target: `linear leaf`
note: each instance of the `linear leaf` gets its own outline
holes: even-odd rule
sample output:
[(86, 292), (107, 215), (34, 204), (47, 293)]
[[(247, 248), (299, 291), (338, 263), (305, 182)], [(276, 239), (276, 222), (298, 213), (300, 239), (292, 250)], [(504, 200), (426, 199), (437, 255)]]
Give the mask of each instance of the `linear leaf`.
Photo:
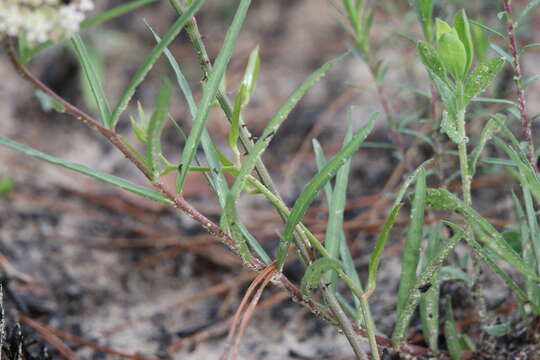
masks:
[[(201, 144), (210, 168), (210, 175), (207, 179), (213, 191), (216, 195), (222, 209), (224, 208), (227, 193), (229, 189), (225, 178), (221, 169), (222, 160), (226, 159), (213, 142), (206, 129), (204, 129), (201, 139)], [(197, 108), (194, 98), (188, 83), (177, 61), (169, 50), (165, 48), (164, 53), (168, 60), (170, 65), (174, 72), (179, 86), (187, 102), (192, 118), (196, 118)], [(271, 259), (266, 252), (243, 224), (239, 224), (239, 229), (244, 238), (246, 238), (249, 245), (266, 265), (271, 264)], [(161, 39), (148, 23), (145, 23), (155, 38), (158, 43)], [(227, 164), (229, 167), (233, 164)]]
[[(228, 29), (223, 45), (217, 57), (213, 67), (208, 76), (208, 80), (204, 87), (202, 98), (191, 130), (182, 153), (181, 164), (181, 169), (178, 173), (176, 181), (177, 191), (181, 192), (190, 166), (194, 158), (200, 143), (203, 132), (206, 126), (210, 110), (213, 104), (232, 54), (237, 38), (252, 0), (242, 0), (239, 5), (231, 25)], [(186, 16), (185, 12), (182, 17)]]
[(92, 169), (84, 165), (66, 161), (41, 152), (25, 145), (21, 144), (0, 136), (0, 144), (11, 148), (25, 154), (39, 159), (65, 168), (93, 178), (103, 182), (139, 195), (165, 204), (172, 205), (172, 201), (162, 194), (158, 192), (132, 183), (116, 176)]
[(420, 255), (420, 250), (423, 232), (425, 205), (426, 177), (424, 169), (421, 169), (417, 177), (414, 196), (411, 213), (411, 220), (407, 232), (404, 246), (403, 257), (397, 303), (397, 312), (398, 316), (403, 310), (406, 304), (407, 298), (411, 288), (414, 284), (416, 280), (416, 276)]
[(426, 202), (435, 209), (440, 210), (455, 211), (462, 215), (479, 236), (486, 244), (490, 248), (499, 256), (524, 275), (536, 280), (540, 282), (540, 279), (534, 270), (530, 268), (507, 242), (503, 237), (490, 223), (471, 207), (466, 204), (455, 196), (455, 195), (444, 189), (433, 189), (429, 188), (426, 193)]
[(462, 347), (460, 342), (459, 335), (457, 331), (452, 309), (451, 299), (449, 296), (447, 303), (446, 318), (444, 326), (444, 330), (445, 338), (450, 355), (453, 360), (460, 360), (461, 358)]
[(376, 243), (373, 251), (370, 257), (368, 269), (368, 280), (366, 292), (372, 293), (376, 287), (376, 276), (378, 268), (383, 251), (391, 230), (395, 221), (396, 216), (403, 205), (402, 203), (397, 203), (393, 208), (386, 220), (380, 233)]
[(121, 96), (111, 115), (110, 123), (113, 129), (114, 129), (121, 116), (135, 92), (137, 88), (142, 82), (160, 56), (163, 51), (177, 36), (183, 28), (192, 18), (195, 13), (203, 4), (204, 0), (194, 0), (193, 3), (185, 13), (175, 22), (164, 36), (162, 40), (156, 45), (148, 55), (131, 80), (126, 89)]
[(530, 12), (539, 4), (540, 4), (540, 0), (532, 0), (528, 2), (528, 3), (525, 7), (517, 17), (517, 18), (514, 25), (516, 30), (522, 25), (525, 19)]
[(281, 271), (293, 236), (294, 230), (320, 190), (323, 188), (326, 183), (332, 179), (339, 169), (358, 148), (373, 128), (379, 113), (375, 113), (370, 116), (368, 123), (354, 135), (352, 139), (328, 162), (322, 171), (318, 172), (310, 181), (306, 186), (295, 203), (287, 222), (283, 233), (283, 237), (278, 248), (276, 268)]
[[(417, 278), (414, 286), (410, 289), (404, 309), (399, 315), (392, 336), (392, 343), (396, 346), (400, 344), (404, 341), (406, 332), (417, 305), (420, 300), (423, 289), (431, 287), (434, 277), (437, 275), (438, 271), (454, 246), (465, 236), (465, 232), (456, 226), (454, 230), (454, 236), (450, 239), (441, 244), (441, 245)], [(447, 222), (442, 223), (449, 224)]]
[(111, 129), (110, 116), (110, 108), (97, 72), (93, 65), (93, 62), (88, 53), (88, 51), (83, 41), (79, 35), (74, 35), (71, 39), (72, 45), (78, 57), (84, 74), (87, 80), (96, 103), (98, 107), (103, 124), (107, 129)]
[[(225, 209), (225, 214), (231, 223), (236, 223), (237, 216), (235, 204), (248, 179), (249, 175), (255, 166), (257, 161), (270, 142), (272, 138), (283, 122), (305, 93), (336, 64), (342, 60), (348, 54), (345, 54), (340, 57), (326, 63), (317, 70), (310, 76), (294, 91), (280, 108), (264, 130), (261, 136), (250, 150), (248, 155), (244, 160), (242, 166), (237, 175), (236, 180), (228, 194)], [(231, 226), (233, 232), (236, 226)]]
[[(422, 331), (431, 350), (437, 353), (438, 349), (439, 327), (439, 309), (440, 277), (441, 270), (439, 268), (435, 273), (429, 287), (420, 289), (422, 293), (421, 295), (419, 307), (422, 326)], [(437, 251), (442, 244), (441, 237), (439, 233), (441, 228), (441, 223), (437, 223), (431, 230), (428, 239), (428, 244), (424, 255), (422, 271), (424, 270), (429, 262), (435, 256)]]
[[(486, 124), (483, 128), (480, 136), (478, 144), (473, 151), (470, 156), (470, 167), (471, 177), (473, 177), (476, 171), (477, 163), (480, 156), (487, 143), (502, 129), (500, 123), (506, 121), (506, 116), (501, 114), (493, 114), (490, 118)], [(495, 120), (498, 119), (499, 121)]]

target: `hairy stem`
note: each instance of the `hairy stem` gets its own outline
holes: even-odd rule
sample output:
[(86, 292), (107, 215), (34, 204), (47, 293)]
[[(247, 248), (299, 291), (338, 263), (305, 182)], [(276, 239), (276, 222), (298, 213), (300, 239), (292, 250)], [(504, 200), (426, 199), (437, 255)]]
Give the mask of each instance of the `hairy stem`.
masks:
[(504, 9), (507, 14), (506, 18), (507, 22), (507, 34), (510, 45), (510, 50), (513, 60), (514, 78), (519, 106), (519, 109), (522, 122), (522, 128), (524, 136), (524, 139), (527, 143), (527, 152), (531, 163), (534, 169), (538, 172), (538, 169), (532, 132), (532, 123), (526, 111), (526, 101), (525, 90), (523, 84), (523, 76), (520, 61), (520, 57), (512, 16), (512, 8), (510, 0), (503, 0)]
[[(463, 141), (458, 145), (460, 168), (462, 184), (463, 201), (470, 206), (472, 205), (471, 190), (471, 176), (468, 164), (467, 141)], [(487, 314), (485, 300), (482, 294), (482, 287), (480, 282), (481, 266), (481, 260), (473, 253), (473, 264), (472, 275), (473, 281), (472, 296), (475, 298), (479, 317), (483, 323)], [(458, 134), (463, 139), (467, 138), (465, 123), (465, 110), (459, 112), (457, 122)], [(466, 226), (466, 233), (470, 238), (474, 238), (474, 235), (470, 227), (471, 226)]]

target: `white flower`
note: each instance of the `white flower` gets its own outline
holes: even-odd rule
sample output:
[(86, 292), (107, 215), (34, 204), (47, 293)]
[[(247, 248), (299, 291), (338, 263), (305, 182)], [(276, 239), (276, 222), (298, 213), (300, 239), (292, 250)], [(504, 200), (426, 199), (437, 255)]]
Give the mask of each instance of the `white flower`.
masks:
[(33, 44), (45, 42), (49, 40), (56, 41), (69, 36), (78, 31), (80, 24), (84, 19), (86, 12), (91, 11), (94, 7), (94, 2), (91, 0), (73, 0), (67, 5), (65, 1), (59, 0), (0, 0), (0, 35), (5, 34), (11, 36), (24, 36), (29, 43)]

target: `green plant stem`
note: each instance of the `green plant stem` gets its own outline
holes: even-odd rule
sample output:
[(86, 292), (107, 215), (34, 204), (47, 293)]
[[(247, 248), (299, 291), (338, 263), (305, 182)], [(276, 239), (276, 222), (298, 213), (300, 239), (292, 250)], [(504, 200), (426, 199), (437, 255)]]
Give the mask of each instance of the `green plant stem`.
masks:
[[(472, 206), (471, 187), (471, 175), (469, 169), (467, 146), (467, 141), (462, 141), (458, 146), (459, 157), (462, 186), (463, 200), (468, 206)], [(485, 299), (482, 295), (482, 287), (480, 281), (481, 265), (481, 261), (475, 253), (472, 257), (473, 264), (472, 275), (473, 283), (472, 294), (476, 301), (479, 316), (482, 322), (484, 322), (487, 314)], [(465, 122), (465, 110), (463, 110), (458, 113), (457, 124), (458, 135), (463, 139), (467, 138)], [(465, 229), (468, 237), (474, 240), (474, 234), (469, 225), (467, 225)]]
[[(462, 143), (458, 144), (458, 148), (462, 186), (463, 199), (466, 204), (470, 206), (472, 204), (471, 193), (471, 177), (469, 171), (468, 162), (467, 145), (467, 141), (463, 141)], [(466, 135), (465, 120), (465, 110), (459, 112), (457, 121), (458, 133), (461, 138), (464, 139), (468, 136)]]
[[(357, 358), (363, 360), (369, 360), (369, 359), (365, 351), (363, 350), (358, 337), (354, 329), (350, 320), (346, 315), (339, 303), (337, 299), (329, 287), (325, 284), (322, 281), (320, 285), (325, 299), (328, 305), (332, 311), (344, 334), (350, 343)], [(375, 354), (379, 354), (376, 351)]]

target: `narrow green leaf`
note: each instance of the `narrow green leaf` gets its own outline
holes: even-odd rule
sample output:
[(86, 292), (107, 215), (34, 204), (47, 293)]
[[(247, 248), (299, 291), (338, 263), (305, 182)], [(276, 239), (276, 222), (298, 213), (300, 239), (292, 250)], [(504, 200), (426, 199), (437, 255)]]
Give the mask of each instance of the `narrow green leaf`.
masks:
[(499, 256), (515, 268), (519, 272), (536, 280), (540, 281), (534, 270), (524, 263), (520, 256), (510, 247), (503, 237), (490, 223), (471, 207), (465, 204), (462, 200), (458, 199), (455, 195), (444, 189), (430, 189), (426, 189), (426, 202), (435, 209), (440, 210), (455, 211), (467, 219), (467, 221), (479, 236), (486, 244), (490, 248)]
[(478, 160), (482, 152), (486, 145), (501, 129), (501, 121), (503, 124), (506, 120), (506, 116), (502, 114), (496, 114), (492, 115), (482, 130), (479, 140), (477, 145), (470, 155), (470, 167), (471, 177), (474, 177), (476, 170)]
[(305, 272), (301, 282), (301, 290), (304, 295), (307, 296), (309, 295), (311, 289), (318, 287), (319, 282), (325, 273), (331, 270), (337, 272), (343, 269), (341, 263), (336, 260), (329, 258), (320, 258), (309, 265)]
[(534, 314), (540, 314), (540, 309), (539, 305), (530, 300), (527, 295), (505, 271), (499, 267), (490, 254), (479, 243), (467, 236), (466, 235), (466, 239), (468, 243), (483, 261), (494, 270), (497, 274), (507, 285), (512, 291), (512, 292), (516, 297), (522, 304), (529, 304)]
[(80, 164), (69, 162), (46, 154), (22, 144), (21, 144), (0, 136), (0, 144), (41, 160), (51, 163), (82, 174), (122, 189), (132, 192), (136, 194), (165, 204), (172, 205), (172, 201), (162, 194), (158, 192), (132, 183), (116, 176), (95, 170)]
[(172, 89), (169, 80), (164, 80), (156, 99), (155, 109), (149, 121), (147, 128), (146, 141), (147, 139), (147, 150), (148, 162), (153, 181), (158, 180), (161, 170), (160, 155), (161, 157), (161, 135), (166, 121), (168, 117), (168, 112), (170, 104), (171, 93)]
[(110, 122), (110, 108), (99, 77), (94, 66), (93, 62), (83, 41), (79, 35), (74, 35), (71, 39), (72, 46), (78, 56), (81, 67), (86, 78), (101, 116), (102, 122), (107, 129), (112, 130), (112, 125)]
[[(512, 160), (519, 168), (519, 175), (520, 181), (522, 185), (527, 187), (535, 199), (538, 204), (540, 204), (540, 179), (537, 173), (530, 163), (525, 153), (520, 148), (518, 143), (516, 148), (506, 144), (505, 142), (498, 138), (495, 138), (494, 140), (498, 146), (504, 150)], [(519, 149), (517, 152), (515, 148)], [(508, 130), (506, 127), (504, 130)]]
[[(181, 169), (178, 173), (176, 181), (177, 191), (181, 192), (190, 166), (194, 158), (207, 122), (210, 110), (214, 102), (229, 62), (239, 33), (252, 0), (241, 0), (231, 25), (229, 27), (222, 47), (217, 57), (204, 88), (201, 102), (183, 151), (181, 161)], [(187, 12), (182, 15), (183, 18)]]
[(500, 47), (496, 45), (491, 43), (490, 46), (493, 50), (509, 63), (512, 64), (513, 58), (513, 57)]
[[(459, 241), (465, 237), (465, 232), (458, 227), (454, 225), (454, 236), (450, 239), (442, 243), (435, 253), (431, 258), (420, 274), (417, 278), (415, 285), (411, 288), (404, 308), (397, 319), (395, 328), (392, 335), (392, 342), (394, 346), (399, 346), (405, 339), (405, 334), (415, 310), (421, 297), (422, 291), (431, 287), (436, 276), (443, 263), (448, 256), (450, 252)], [(442, 222), (447, 225), (450, 223)]]
[(183, 28), (192, 18), (195, 13), (200, 7), (203, 4), (204, 0), (194, 0), (193, 4), (189, 8), (171, 27), (160, 42), (156, 45), (148, 55), (131, 80), (126, 89), (121, 96), (110, 117), (110, 123), (113, 130), (134, 94), (137, 88), (142, 82), (164, 50), (177, 36)]
[[(205, 154), (209, 166), (211, 175), (206, 177), (213, 191), (216, 195), (222, 209), (224, 208), (228, 186), (225, 178), (221, 170), (221, 163), (224, 167), (233, 165), (221, 152), (218, 147), (214, 145), (206, 129), (204, 129), (201, 139), (201, 144)], [(164, 53), (168, 60), (170, 65), (174, 72), (179, 86), (187, 102), (192, 118), (196, 118), (197, 109), (192, 92), (186, 79), (179, 65), (172, 54), (168, 49), (164, 49)], [(266, 252), (243, 224), (239, 224), (239, 228), (240, 232), (250, 246), (264, 263), (268, 265), (271, 263), (271, 259)], [(158, 43), (161, 39), (147, 22), (147, 26)], [(183, 133), (176, 123), (177, 122), (173, 122), (174, 126)], [(182, 138), (186, 140), (185, 134), (182, 134)], [(223, 217), (225, 224), (227, 218)]]
[(491, 58), (477, 65), (476, 67), (469, 77), (468, 77), (464, 92), (464, 105), (468, 104), (472, 99), (485, 90), (488, 85), (492, 82), (497, 74), (503, 66), (505, 62), (502, 58)]
[(473, 20), (469, 20), (470, 23), (481, 28), (486, 31), (491, 33), (497, 36), (502, 39), (506, 39), (506, 37), (505, 35), (486, 25), (479, 22)]
[[(519, 200), (513, 191), (512, 194), (517, 216), (519, 223), (521, 247), (522, 247), (522, 256), (525, 262), (530, 266), (534, 268), (537, 264), (534, 245), (538, 245), (538, 241), (540, 241), (539, 234), (538, 225), (535, 214), (529, 212), (532, 205), (532, 199), (526, 188), (523, 188), (524, 196), (527, 208), (527, 218)], [(533, 302), (540, 305), (540, 289), (536, 283), (527, 277), (525, 284), (527, 295)]]
[(425, 207), (426, 177), (424, 169), (421, 169), (417, 177), (414, 196), (411, 213), (411, 220), (407, 232), (404, 246), (403, 257), (397, 303), (397, 312), (398, 316), (403, 311), (411, 288), (416, 281), (416, 275), (420, 257), (421, 243), (423, 236), (423, 230)]
[(454, 318), (452, 310), (451, 300), (449, 296), (447, 303), (446, 320), (444, 326), (444, 332), (447, 345), (452, 360), (461, 360), (461, 355), (462, 349)]
[[(250, 150), (248, 156), (245, 158), (241, 168), (237, 175), (236, 180), (228, 194), (225, 209), (225, 213), (230, 222), (235, 223), (237, 218), (235, 204), (242, 190), (247, 182), (248, 177), (255, 166), (258, 158), (260, 157), (283, 122), (305, 93), (336, 64), (344, 59), (347, 54), (345, 54), (340, 57), (326, 63), (317, 70), (302, 83), (299, 88), (292, 93), (266, 127), (261, 136)], [(231, 230), (236, 231), (235, 226), (231, 226)], [(295, 231), (293, 230), (290, 235)]]
[(403, 204), (399, 203), (393, 207), (383, 226), (376, 243), (373, 251), (370, 257), (368, 269), (368, 280), (366, 292), (372, 293), (376, 288), (376, 276), (378, 268), (383, 251), (396, 217)]
[[(419, 307), (423, 333), (427, 343), (432, 351), (437, 352), (438, 350), (439, 326), (439, 304), (440, 276), (441, 270), (437, 270), (434, 274), (430, 285), (427, 289), (425, 288), (420, 289), (421, 295)], [(431, 230), (428, 239), (428, 244), (424, 255), (423, 262), (422, 271), (426, 269), (428, 262), (433, 259), (442, 243), (440, 237), (441, 224), (437, 223)]]
[[(349, 156), (337, 172), (334, 188), (330, 199), (328, 221), (326, 232), (324, 245), (331, 257), (338, 258), (339, 254), (339, 250), (341, 246), (340, 242), (341, 238), (339, 234), (343, 232), (343, 218), (347, 195), (348, 178), (350, 169), (350, 158)], [(352, 135), (352, 123), (350, 123), (344, 140), (342, 149), (351, 141)], [(320, 171), (324, 171), (323, 167)]]
[[(354, 135), (352, 139), (328, 162), (322, 171), (318, 172), (305, 187), (296, 202), (287, 221), (278, 250), (276, 264), (276, 268), (281, 271), (293, 236), (294, 230), (320, 190), (326, 183), (332, 179), (339, 169), (358, 148), (373, 128), (379, 113), (375, 113), (370, 116), (368, 123)], [(236, 182), (239, 183), (240, 174)], [(233, 186), (231, 193), (235, 190)]]
[(515, 29), (517, 30), (524, 22), (524, 21), (530, 12), (539, 4), (540, 4), (540, 0), (532, 0), (528, 2), (528, 3), (518, 16), (514, 24)]

